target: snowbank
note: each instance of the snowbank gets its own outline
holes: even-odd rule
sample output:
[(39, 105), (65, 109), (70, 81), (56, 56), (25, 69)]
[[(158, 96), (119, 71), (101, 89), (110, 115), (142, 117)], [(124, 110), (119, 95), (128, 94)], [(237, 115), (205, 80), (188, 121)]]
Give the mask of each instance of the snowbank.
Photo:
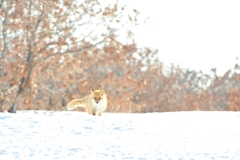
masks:
[(179, 112), (157, 113), (138, 114), (104, 113), (102, 117), (91, 116), (84, 112), (59, 112), (50, 114), (49, 112), (41, 112), (37, 115), (30, 111), (28, 112), (19, 112), (16, 114), (0, 113), (0, 159), (15, 159), (34, 160), (39, 159), (44, 160), (63, 159), (61, 160), (72, 159), (93, 159), (97, 160), (102, 159), (106, 160), (119, 159), (202, 159), (236, 159), (240, 158), (240, 113), (236, 112)]

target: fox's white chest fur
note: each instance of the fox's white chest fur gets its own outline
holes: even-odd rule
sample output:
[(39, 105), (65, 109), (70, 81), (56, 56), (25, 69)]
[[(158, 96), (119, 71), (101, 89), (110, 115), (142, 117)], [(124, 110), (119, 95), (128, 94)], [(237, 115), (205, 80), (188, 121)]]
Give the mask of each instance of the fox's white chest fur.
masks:
[(95, 114), (97, 114), (102, 111), (104, 110), (105, 106), (105, 104), (103, 100), (99, 101), (97, 104), (94, 99), (93, 101), (92, 99), (92, 107), (95, 112)]

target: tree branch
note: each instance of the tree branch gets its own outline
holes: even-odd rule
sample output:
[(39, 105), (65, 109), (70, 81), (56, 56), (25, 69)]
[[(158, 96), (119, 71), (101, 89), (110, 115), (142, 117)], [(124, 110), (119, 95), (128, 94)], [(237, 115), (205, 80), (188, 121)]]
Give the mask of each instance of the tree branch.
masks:
[(110, 35), (106, 37), (102, 40), (92, 45), (89, 45), (85, 46), (82, 48), (75, 50), (67, 50), (63, 52), (57, 52), (50, 55), (44, 58), (44, 62), (45, 61), (50, 58), (58, 55), (63, 55), (69, 53), (74, 53), (83, 51), (83, 50), (92, 48), (102, 43), (108, 38), (112, 35)]

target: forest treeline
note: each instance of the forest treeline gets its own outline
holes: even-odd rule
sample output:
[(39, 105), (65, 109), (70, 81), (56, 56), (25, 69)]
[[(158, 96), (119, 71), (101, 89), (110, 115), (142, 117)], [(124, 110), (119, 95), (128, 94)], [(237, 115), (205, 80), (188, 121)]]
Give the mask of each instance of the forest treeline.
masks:
[(17, 110), (63, 110), (67, 103), (74, 98), (79, 98), (90, 94), (91, 88), (100, 89), (105, 89), (108, 97), (108, 112), (152, 112), (204, 110), (209, 111), (240, 111), (240, 68), (237, 63), (233, 70), (229, 70), (222, 76), (218, 76), (215, 68), (208, 74), (194, 71), (175, 66), (166, 67), (158, 57), (158, 51), (152, 48), (140, 48), (135, 42), (132, 29), (141, 23), (137, 18), (140, 13), (136, 9), (131, 10), (125, 6), (121, 6), (118, 2), (103, 6), (98, 0), (91, 1), (67, 0), (56, 1), (38, 0), (2, 0), (0, 6), (0, 97), (0, 107), (1, 111), (7, 110), (12, 113)]

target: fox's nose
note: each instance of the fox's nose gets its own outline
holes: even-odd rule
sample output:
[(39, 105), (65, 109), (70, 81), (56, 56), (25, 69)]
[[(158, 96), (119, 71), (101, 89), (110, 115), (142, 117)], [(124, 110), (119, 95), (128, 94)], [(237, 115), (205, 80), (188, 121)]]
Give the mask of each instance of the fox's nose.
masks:
[(96, 102), (97, 104), (99, 103), (97, 102)]

